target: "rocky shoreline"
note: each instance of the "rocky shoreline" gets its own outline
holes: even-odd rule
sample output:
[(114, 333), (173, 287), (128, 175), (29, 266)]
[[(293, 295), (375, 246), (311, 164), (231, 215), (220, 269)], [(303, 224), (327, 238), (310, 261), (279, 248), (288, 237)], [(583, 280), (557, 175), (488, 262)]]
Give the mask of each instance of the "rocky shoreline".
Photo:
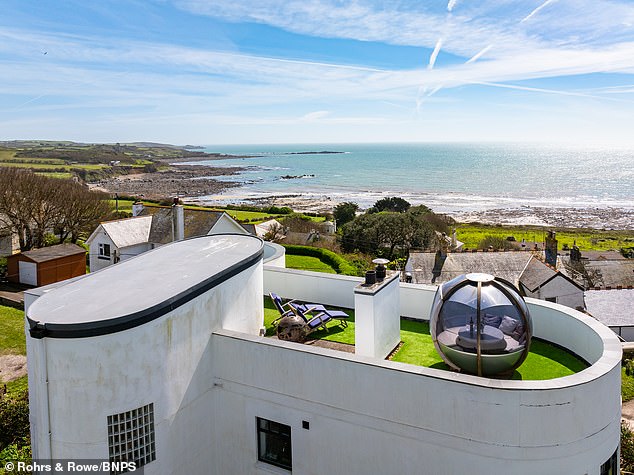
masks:
[[(239, 187), (241, 183), (214, 179), (215, 176), (229, 176), (237, 174), (246, 169), (238, 167), (212, 167), (197, 165), (171, 165), (167, 170), (151, 173), (123, 175), (91, 184), (90, 188), (148, 199), (164, 199), (178, 196), (186, 201), (201, 204), (212, 204), (214, 195), (219, 200), (229, 200), (264, 206), (287, 206), (298, 212), (331, 212), (337, 203), (326, 196), (319, 196), (298, 194), (273, 195), (265, 197), (247, 199), (238, 192), (233, 196), (229, 193), (220, 194), (230, 189)], [(634, 209), (588, 207), (590, 208), (553, 208), (527, 206), (519, 208), (500, 208), (472, 211), (452, 211), (434, 210), (437, 212), (447, 214), (459, 222), (477, 222), (485, 224), (506, 225), (525, 225), (616, 230), (634, 230)], [(207, 155), (199, 160), (210, 160)], [(189, 157), (186, 161), (196, 161)], [(212, 197), (201, 200), (200, 197)]]
[[(117, 176), (89, 184), (90, 188), (110, 193), (115, 193), (148, 199), (162, 199), (174, 197), (190, 198), (216, 194), (230, 188), (240, 186), (240, 183), (228, 181), (220, 181), (211, 177), (233, 175), (243, 171), (243, 168), (233, 167), (209, 167), (197, 165), (170, 165), (167, 170), (150, 173), (143, 173)], [(209, 157), (201, 157), (201, 160), (209, 160)], [(192, 161), (191, 157), (186, 161)]]

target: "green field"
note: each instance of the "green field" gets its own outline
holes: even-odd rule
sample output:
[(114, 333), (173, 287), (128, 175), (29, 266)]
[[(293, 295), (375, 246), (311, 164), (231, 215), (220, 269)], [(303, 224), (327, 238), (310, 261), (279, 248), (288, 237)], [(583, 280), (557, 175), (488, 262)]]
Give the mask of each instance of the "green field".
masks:
[(495, 236), (505, 239), (509, 236), (513, 236), (516, 241), (524, 240), (534, 242), (543, 242), (547, 231), (551, 229), (556, 231), (560, 250), (565, 244), (571, 247), (575, 241), (581, 250), (618, 250), (622, 247), (634, 246), (634, 231), (609, 231), (585, 229), (564, 229), (522, 226), (501, 226), (470, 223), (457, 225), (456, 230), (458, 240), (463, 242), (466, 248), (475, 249), (486, 236)]

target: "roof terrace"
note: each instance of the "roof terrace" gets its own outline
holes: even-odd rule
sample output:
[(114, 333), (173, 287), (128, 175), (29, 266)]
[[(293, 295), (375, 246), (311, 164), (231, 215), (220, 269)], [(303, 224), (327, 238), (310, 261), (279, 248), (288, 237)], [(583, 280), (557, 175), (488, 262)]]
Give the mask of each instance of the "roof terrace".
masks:
[[(545, 380), (557, 378), (574, 374), (587, 368), (588, 364), (580, 358), (565, 349), (542, 340), (534, 339), (531, 343), (529, 355), (521, 366), (513, 372), (510, 378), (506, 377), (502, 379), (525, 380)], [(412, 320), (406, 317), (401, 317), (401, 343), (388, 359), (395, 361), (424, 367), (440, 369), (450, 371), (449, 366), (442, 361), (434, 346), (430, 332), (429, 322)], [(307, 337), (306, 344), (321, 346), (319, 342), (332, 342), (322, 345), (333, 349), (354, 353), (355, 335), (355, 313), (353, 309), (337, 308), (350, 315), (347, 327), (343, 327), (334, 320), (328, 324), (328, 331), (318, 330), (312, 333)], [(275, 337), (275, 328), (272, 322), (279, 317), (279, 313), (269, 297), (264, 297), (264, 318), (267, 337)]]

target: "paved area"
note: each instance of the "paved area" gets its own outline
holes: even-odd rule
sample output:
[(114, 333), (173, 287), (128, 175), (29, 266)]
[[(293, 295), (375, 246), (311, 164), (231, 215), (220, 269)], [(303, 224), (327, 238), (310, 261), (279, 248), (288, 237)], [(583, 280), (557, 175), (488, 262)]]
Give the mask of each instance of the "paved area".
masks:
[(23, 308), (24, 291), (25, 287), (6, 283), (0, 283), (0, 305), (5, 305), (14, 307), (19, 308)]

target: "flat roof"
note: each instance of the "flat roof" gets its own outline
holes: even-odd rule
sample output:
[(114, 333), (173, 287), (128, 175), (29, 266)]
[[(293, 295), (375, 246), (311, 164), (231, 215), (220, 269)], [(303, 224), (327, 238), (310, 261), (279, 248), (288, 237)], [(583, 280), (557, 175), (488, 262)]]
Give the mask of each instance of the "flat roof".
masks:
[(163, 315), (259, 262), (263, 253), (263, 242), (258, 238), (250, 235), (223, 234), (199, 237), (163, 246), (51, 290), (34, 302), (27, 312), (31, 337), (77, 338), (113, 333), (140, 325)]
[(590, 290), (585, 292), (585, 300), (587, 311), (599, 321), (608, 326), (634, 326), (634, 289), (613, 289), (611, 290)]

